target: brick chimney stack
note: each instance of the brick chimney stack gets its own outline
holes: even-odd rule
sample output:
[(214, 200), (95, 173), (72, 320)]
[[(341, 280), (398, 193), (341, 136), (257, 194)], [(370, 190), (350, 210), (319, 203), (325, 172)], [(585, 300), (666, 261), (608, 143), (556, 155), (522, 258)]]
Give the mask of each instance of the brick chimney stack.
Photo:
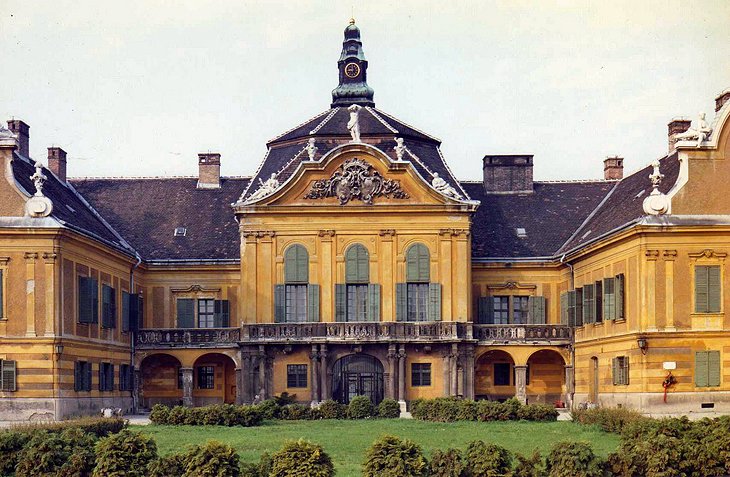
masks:
[(485, 192), (489, 194), (504, 194), (533, 193), (533, 155), (488, 155), (483, 158), (483, 172)]
[(67, 162), (66, 158), (67, 154), (61, 147), (48, 147), (48, 169), (63, 183), (65, 183), (67, 178)]
[(675, 149), (675, 145), (677, 141), (673, 136), (676, 134), (682, 133), (686, 131), (690, 128), (691, 124), (691, 120), (683, 117), (679, 117), (671, 120), (668, 124), (668, 136), (669, 152), (671, 152)]
[(202, 189), (215, 189), (220, 188), (220, 159), (221, 155), (218, 153), (199, 153), (199, 178), (197, 188)]
[(604, 165), (604, 180), (619, 180), (623, 178), (623, 164), (624, 158), (617, 156), (612, 157), (608, 157), (603, 161)]
[(23, 156), (29, 158), (29, 125), (18, 119), (12, 119), (7, 121), (8, 129), (16, 135), (18, 140), (18, 153)]
[(715, 102), (715, 112), (718, 112), (729, 99), (730, 101), (730, 88), (729, 88), (727, 89), (726, 89), (716, 97)]

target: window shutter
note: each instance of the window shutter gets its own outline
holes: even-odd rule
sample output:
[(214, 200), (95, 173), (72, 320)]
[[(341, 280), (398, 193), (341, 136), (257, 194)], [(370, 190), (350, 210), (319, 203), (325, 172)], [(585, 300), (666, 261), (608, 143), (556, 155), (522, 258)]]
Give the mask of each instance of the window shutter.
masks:
[(77, 392), (81, 390), (82, 384), (81, 369), (80, 362), (75, 362), (74, 365), (74, 391)]
[(528, 299), (528, 306), (529, 310), (528, 317), (528, 324), (546, 324), (546, 319), (545, 307), (546, 301), (543, 296), (530, 296)]
[(620, 383), (619, 372), (619, 361), (617, 357), (613, 357), (615, 358), (612, 358), (612, 375), (613, 385), (617, 385)]
[(704, 351), (695, 353), (695, 385), (698, 387), (706, 387), (709, 385), (708, 376), (708, 352)]
[(430, 255), (428, 249), (425, 245), (419, 243), (411, 246), (406, 255), (407, 267), (406, 272), (406, 282), (428, 282), (430, 279)]
[(429, 288), (428, 321), (441, 321), (441, 283), (430, 283)]
[(137, 330), (138, 329), (144, 328), (144, 298), (140, 295), (138, 295), (137, 309), (138, 321), (136, 321)]
[(107, 372), (108, 370), (107, 380), (108, 390), (110, 391), (114, 391), (114, 364), (110, 364), (108, 367)]
[(78, 277), (78, 298), (77, 302), (78, 314), (78, 319), (79, 323), (92, 323), (92, 314), (91, 310), (92, 306), (91, 290), (90, 286), (92, 280), (88, 277)]
[(286, 323), (286, 285), (280, 284), (274, 285), (274, 323)]
[(285, 283), (308, 283), (308, 272), (309, 260), (308, 253), (305, 247), (301, 245), (292, 245), (285, 251)]
[(85, 390), (87, 391), (91, 391), (92, 383), (92, 363), (90, 362), (86, 362), (85, 367), (86, 365), (85, 382)]
[(320, 286), (317, 284), (309, 284), (307, 290), (308, 321), (313, 322), (320, 322)]
[(583, 323), (588, 324), (595, 322), (594, 309), (595, 298), (594, 293), (594, 287), (591, 283), (591, 285), (585, 285), (583, 288)]
[(221, 300), (221, 327), (230, 327), (230, 304), (229, 300)]
[(485, 324), (489, 323), (490, 310), (491, 306), (491, 297), (478, 297), (478, 320), (477, 322), (481, 324)]
[(380, 314), (381, 288), (380, 284), (369, 284), (368, 287), (367, 319), (369, 321), (377, 322), (380, 321)]
[(91, 313), (92, 319), (92, 323), (99, 323), (99, 294), (98, 283), (96, 279), (90, 278), (91, 283), (90, 288), (92, 306)]
[(701, 313), (705, 313), (709, 312), (708, 303), (708, 267), (704, 266), (695, 266), (695, 312)]
[(720, 367), (721, 369), (720, 355), (720, 351), (708, 351), (708, 386), (712, 387), (716, 387), (720, 386), (721, 378), (721, 374)]
[(625, 310), (624, 312), (625, 302), (624, 294), (625, 286), (625, 278), (624, 274), (620, 274), (615, 277), (615, 285), (614, 289), (615, 293), (615, 305), (616, 309), (615, 313), (616, 319), (625, 319)]
[(575, 309), (575, 326), (583, 326), (584, 321), (583, 318), (583, 288), (579, 288), (575, 290), (575, 303), (574, 301)]
[(428, 249), (425, 245), (421, 244), (419, 248), (418, 263), (419, 273), (418, 277), (420, 281), (424, 282), (428, 282), (430, 279), (430, 255)]
[(213, 328), (218, 328), (222, 327), (222, 304), (221, 300), (215, 300), (214, 303)]
[(418, 254), (417, 250), (418, 244), (417, 244), (410, 247), (407, 254), (406, 261), (406, 281), (410, 282), (414, 282), (419, 281), (419, 271)]
[(106, 380), (105, 367), (104, 363), (99, 363), (98, 376), (98, 387), (99, 391), (105, 391), (106, 389)]
[(138, 294), (128, 294), (128, 313), (129, 317), (128, 330), (134, 332), (138, 330), (140, 307), (141, 299)]
[(122, 293), (122, 332), (128, 332), (130, 328), (130, 294), (124, 291)]
[(4, 316), (4, 312), (3, 303), (4, 303), (3, 298), (3, 270), (0, 270), (0, 319), (3, 319), (5, 315)]
[(572, 327), (577, 326), (576, 303), (577, 299), (576, 298), (576, 291), (572, 290), (567, 293), (568, 310), (567, 315), (568, 313), (568, 325)]
[(346, 322), (346, 284), (335, 284), (335, 322)]
[(629, 367), (629, 357), (627, 356), (625, 357), (624, 358), (623, 379), (623, 384), (625, 385), (629, 385), (630, 368)]
[(407, 283), (396, 283), (396, 321), (402, 322), (407, 320)]
[(193, 328), (195, 325), (195, 299), (177, 299), (177, 328)]
[(114, 288), (110, 288), (110, 328), (116, 328), (117, 324), (117, 312), (116, 291)]
[(0, 370), (1, 368), (0, 377), (0, 390), (8, 392), (12, 392), (16, 391), (17, 387), (16, 378), (17, 373), (16, 366), (16, 361), (10, 360), (0, 360)]
[(615, 319), (615, 285), (614, 278), (604, 278), (603, 281), (603, 318), (606, 320), (611, 320)]
[(709, 266), (708, 269), (708, 312), (716, 313), (721, 311), (721, 275), (719, 266)]
[(347, 250), (345, 259), (346, 263), (346, 283), (367, 283), (369, 280), (369, 255), (365, 247), (359, 244), (357, 244), (352, 246)]
[(602, 281), (597, 281), (594, 285), (594, 295), (595, 293), (594, 302), (594, 322), (598, 323), (602, 322), (603, 313), (602, 304), (603, 306), (602, 297)]

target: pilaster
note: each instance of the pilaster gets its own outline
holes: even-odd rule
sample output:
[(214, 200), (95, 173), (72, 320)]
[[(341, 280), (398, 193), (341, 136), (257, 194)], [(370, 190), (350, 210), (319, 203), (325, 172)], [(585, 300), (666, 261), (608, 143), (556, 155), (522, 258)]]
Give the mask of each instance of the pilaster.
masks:
[(645, 321), (642, 330), (652, 331), (656, 331), (657, 327), (656, 322), (656, 264), (659, 254), (659, 250), (645, 250), (646, 264), (646, 275), (644, 292), (645, 306)]
[(396, 232), (392, 229), (383, 229), (379, 233), (381, 244), (381, 274), (382, 312), (381, 310), (382, 321), (395, 321), (395, 310), (392, 308), (395, 301), (394, 293), (395, 287), (395, 277), (392, 275), (395, 268), (395, 260), (394, 239)]
[(398, 352), (398, 395), (399, 403), (401, 407), (401, 413), (406, 412), (406, 394), (405, 390), (406, 380), (406, 353), (405, 346), (401, 345)]
[(516, 398), (523, 404), (527, 404), (526, 386), (527, 372), (527, 366), (523, 365), (518, 365), (514, 366), (515, 376)]
[(38, 258), (38, 253), (32, 252), (26, 252), (24, 256), (26, 263), (26, 337), (33, 337), (37, 336), (35, 325), (35, 296), (36, 282), (35, 271), (36, 261)]
[(320, 244), (321, 264), (319, 268), (319, 278), (321, 298), (320, 303), (320, 319), (324, 322), (330, 322), (334, 321), (334, 299), (333, 294), (335, 279), (334, 244), (335, 230), (320, 230), (318, 233)]
[(665, 314), (666, 318), (665, 331), (674, 331), (676, 330), (674, 322), (674, 265), (677, 255), (677, 250), (664, 250), (663, 254), (665, 270)]
[(183, 385), (183, 406), (189, 407), (193, 407), (193, 399), (192, 395), (193, 385), (193, 368), (189, 368), (181, 368)]
[(314, 407), (321, 401), (319, 389), (320, 383), (319, 373), (320, 373), (318, 345), (312, 345), (310, 355), (310, 364), (309, 368), (311, 373), (311, 405)]
[(452, 251), (452, 229), (441, 229), (439, 232), (439, 255), (440, 259), (438, 276), (433, 280), (442, 283), (442, 321), (452, 321), (453, 295), (453, 271), (454, 257)]
[(45, 295), (45, 336), (55, 336), (55, 330), (60, 330), (60, 323), (56, 323), (56, 319), (60, 317), (60, 313), (56, 311), (61, 307), (57, 307), (54, 298), (57, 279), (57, 254), (45, 252), (42, 257), (44, 261), (46, 282)]

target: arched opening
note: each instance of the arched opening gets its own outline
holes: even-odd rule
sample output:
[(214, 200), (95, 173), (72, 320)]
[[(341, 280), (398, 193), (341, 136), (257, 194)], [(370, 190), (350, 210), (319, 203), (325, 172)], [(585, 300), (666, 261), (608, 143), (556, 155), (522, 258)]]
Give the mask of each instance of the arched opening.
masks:
[(183, 391), (180, 376), (181, 362), (173, 356), (165, 354), (154, 354), (144, 358), (140, 364), (139, 404), (143, 408), (150, 408), (155, 404), (178, 405), (182, 403)]
[(565, 380), (565, 361), (561, 354), (554, 350), (539, 350), (532, 354), (527, 362), (527, 371), (529, 382), (527, 386), (527, 398), (529, 403), (543, 403), (554, 404), (559, 401), (564, 402), (563, 388)]
[(511, 397), (515, 396), (516, 391), (515, 386), (515, 380), (514, 361), (510, 354), (501, 350), (492, 350), (486, 352), (479, 357), (475, 365), (475, 395), (477, 399), (486, 399), (502, 401)]
[(332, 380), (333, 399), (346, 404), (354, 397), (360, 395), (368, 396), (375, 405), (383, 401), (384, 391), (384, 373), (382, 363), (375, 357), (365, 354), (354, 354), (343, 357), (336, 361), (333, 367)]
[(192, 391), (193, 403), (196, 406), (225, 403), (234, 404), (236, 396), (236, 387), (235, 362), (227, 355), (219, 353), (210, 353), (200, 356), (193, 365), (193, 387)]
[(590, 358), (589, 379), (589, 393), (588, 398), (590, 402), (595, 403), (599, 402), (598, 401), (599, 373), (598, 358), (594, 356)]

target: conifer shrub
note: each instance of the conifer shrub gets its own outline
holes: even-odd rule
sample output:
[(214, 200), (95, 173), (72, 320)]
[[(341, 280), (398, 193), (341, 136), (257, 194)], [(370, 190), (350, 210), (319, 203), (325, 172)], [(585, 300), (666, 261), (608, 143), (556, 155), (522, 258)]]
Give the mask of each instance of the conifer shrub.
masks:
[(11, 429), (20, 432), (25, 432), (29, 433), (36, 430), (45, 430), (54, 433), (60, 433), (67, 429), (75, 428), (79, 429), (85, 433), (89, 433), (99, 437), (101, 437), (118, 432), (127, 427), (127, 421), (121, 418), (116, 417), (112, 418), (96, 417), (83, 417), (63, 421), (51, 422), (41, 422), (25, 423), (13, 425)]
[(393, 399), (387, 398), (380, 402), (377, 408), (377, 414), (379, 418), (400, 418), (400, 406), (398, 402)]
[(347, 419), (347, 405), (343, 404), (331, 399), (329, 399), (321, 403), (318, 409), (320, 412), (323, 419)]
[(423, 477), (427, 475), (429, 470), (427, 461), (420, 446), (409, 440), (403, 440), (391, 435), (384, 435), (375, 441), (368, 450), (363, 465), (363, 477)]
[(143, 477), (147, 475), (147, 466), (157, 458), (157, 449), (155, 441), (151, 438), (136, 432), (125, 430), (101, 439), (96, 443), (96, 465), (93, 472), (93, 477)]
[(188, 453), (185, 458), (185, 471), (181, 477), (240, 477), (239, 457), (234, 448), (229, 445), (216, 441), (208, 441), (204, 446), (194, 446)]
[[(159, 457), (148, 464), (146, 477), (179, 477), (184, 474), (187, 461), (187, 454), (183, 453), (177, 453)], [(250, 477), (258, 477), (256, 474)]]
[(522, 420), (533, 421), (556, 421), (559, 414), (554, 406), (546, 404), (528, 404), (520, 407), (517, 412), (517, 417)]
[(467, 469), (460, 450), (456, 449), (448, 449), (444, 451), (438, 450), (434, 450), (431, 456), (430, 463), (430, 473), (431, 477), (467, 477)]
[(604, 463), (601, 458), (595, 455), (590, 445), (584, 442), (571, 442), (563, 441), (555, 444), (546, 458), (546, 470), (548, 477), (602, 477), (603, 473)]
[(312, 414), (310, 408), (310, 407), (300, 404), (290, 404), (281, 408), (280, 415), (280, 419), (287, 420), (306, 420), (311, 419)]
[(20, 453), (31, 438), (30, 433), (26, 432), (22, 432), (15, 430), (0, 431), (0, 475), (5, 476), (10, 475), (14, 472)]
[(603, 408), (599, 407), (590, 409), (576, 409), (571, 412), (572, 421), (584, 425), (597, 425), (606, 432), (617, 433), (621, 433), (627, 426), (636, 422), (650, 420), (637, 411), (627, 408)]
[(508, 450), (495, 444), (487, 444), (480, 440), (469, 443), (465, 453), (465, 459), (469, 474), (468, 475), (472, 477), (496, 477), (510, 474), (512, 463), (512, 457)]
[(297, 441), (289, 441), (285, 443), (281, 450), (275, 453), (271, 457), (271, 466), (269, 477), (330, 477), (335, 475), (334, 467), (331, 459), (321, 446), (320, 446), (301, 439)]
[(456, 418), (457, 421), (476, 421), (478, 413), (478, 407), (476, 401), (468, 399), (460, 400), (460, 405), (457, 411)]
[(187, 411), (188, 408), (183, 406), (174, 406), (169, 411), (167, 424), (172, 425), (184, 425), (188, 414)]
[(170, 408), (168, 406), (161, 404), (155, 404), (152, 408), (149, 417), (150, 421), (154, 424), (160, 425), (164, 425), (169, 423)]
[(375, 412), (374, 407), (368, 396), (356, 396), (349, 402), (347, 414), (350, 419), (364, 419), (373, 417)]
[(60, 432), (50, 432), (46, 430), (34, 431), (30, 439), (18, 456), (15, 472), (15, 477), (59, 477), (82, 476), (90, 475), (94, 465), (94, 445), (97, 439), (93, 434), (86, 433), (78, 428), (70, 428)]
[(280, 418), (280, 414), (281, 408), (275, 399), (268, 399), (263, 401), (256, 405), (256, 406), (262, 414), (265, 419), (276, 419)]
[(545, 472), (543, 462), (539, 451), (535, 450), (530, 457), (526, 457), (518, 453), (515, 454), (515, 458), (516, 464), (511, 477), (545, 477)]

